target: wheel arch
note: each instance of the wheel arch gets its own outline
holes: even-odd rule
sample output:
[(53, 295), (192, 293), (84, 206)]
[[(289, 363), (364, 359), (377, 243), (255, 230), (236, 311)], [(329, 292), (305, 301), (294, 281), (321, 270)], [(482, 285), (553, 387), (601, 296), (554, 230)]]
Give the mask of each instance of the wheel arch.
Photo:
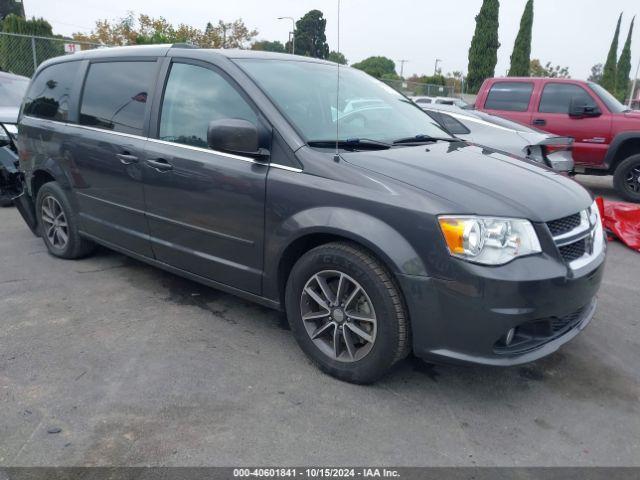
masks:
[(640, 131), (634, 131), (632, 132), (624, 132), (616, 135), (607, 152), (604, 163), (607, 169), (612, 173), (623, 160), (633, 155), (640, 154)]
[[(407, 240), (394, 228), (381, 220), (364, 213), (347, 209), (331, 207), (321, 207), (297, 214), (282, 226), (287, 234), (274, 245), (267, 249), (267, 258), (273, 258), (265, 270), (264, 296), (282, 301), (287, 280), (292, 267), (300, 257), (310, 250), (318, 246), (337, 241), (347, 241), (364, 248), (381, 261), (394, 277), (398, 274), (405, 274), (427, 276), (427, 272), (424, 264), (417, 253)], [(270, 231), (278, 232), (277, 228)]]

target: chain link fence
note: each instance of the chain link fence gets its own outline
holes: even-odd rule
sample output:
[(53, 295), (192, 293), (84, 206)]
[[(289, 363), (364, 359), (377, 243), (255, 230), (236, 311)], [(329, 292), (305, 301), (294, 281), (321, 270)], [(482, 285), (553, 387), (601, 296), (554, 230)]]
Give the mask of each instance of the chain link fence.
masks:
[(439, 85), (415, 82), (408, 81), (400, 79), (379, 79), (396, 90), (408, 96), (421, 96), (444, 97), (459, 97), (459, 89), (452, 85)]
[(12, 33), (0, 32), (0, 70), (28, 77), (32, 76), (39, 64), (51, 58), (67, 54), (72, 54), (78, 51), (106, 47), (104, 45), (61, 38), (43, 37)]

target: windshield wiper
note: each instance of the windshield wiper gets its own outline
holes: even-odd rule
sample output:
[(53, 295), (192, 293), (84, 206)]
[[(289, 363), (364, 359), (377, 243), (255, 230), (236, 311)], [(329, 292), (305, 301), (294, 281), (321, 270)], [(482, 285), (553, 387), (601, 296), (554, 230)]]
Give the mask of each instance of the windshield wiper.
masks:
[(388, 149), (392, 147), (391, 144), (375, 140), (363, 138), (352, 138), (344, 140), (315, 140), (307, 142), (310, 147), (331, 148), (337, 146), (341, 148), (357, 150), (360, 149)]
[(428, 135), (420, 134), (415, 136), (403, 138), (393, 141), (393, 145), (417, 145), (427, 143), (432, 143), (440, 141), (451, 142), (458, 142), (462, 140), (454, 137), (435, 137)]

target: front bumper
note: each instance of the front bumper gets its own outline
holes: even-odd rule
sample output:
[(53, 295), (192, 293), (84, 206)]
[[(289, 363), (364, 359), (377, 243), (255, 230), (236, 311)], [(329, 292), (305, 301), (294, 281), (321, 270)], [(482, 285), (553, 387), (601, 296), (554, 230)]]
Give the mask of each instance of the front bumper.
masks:
[[(411, 319), (414, 354), (428, 361), (450, 363), (467, 363), (500, 366), (511, 366), (531, 362), (550, 354), (577, 335), (592, 320), (597, 304), (595, 297), (601, 283), (604, 267), (604, 254), (576, 274), (568, 272), (567, 268), (548, 258), (526, 258), (503, 267), (491, 268), (461, 264), (468, 274), (458, 281), (404, 275), (399, 277)], [(512, 327), (518, 332), (510, 345), (505, 345), (504, 336)]]

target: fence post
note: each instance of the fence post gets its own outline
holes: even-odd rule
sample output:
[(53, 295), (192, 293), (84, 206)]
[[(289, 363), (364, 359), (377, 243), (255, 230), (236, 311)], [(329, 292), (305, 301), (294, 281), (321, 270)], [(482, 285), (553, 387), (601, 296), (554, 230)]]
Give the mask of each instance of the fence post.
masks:
[(32, 55), (33, 59), (33, 64), (34, 68), (33, 72), (34, 74), (37, 68), (37, 59), (36, 52), (35, 37), (31, 36)]

